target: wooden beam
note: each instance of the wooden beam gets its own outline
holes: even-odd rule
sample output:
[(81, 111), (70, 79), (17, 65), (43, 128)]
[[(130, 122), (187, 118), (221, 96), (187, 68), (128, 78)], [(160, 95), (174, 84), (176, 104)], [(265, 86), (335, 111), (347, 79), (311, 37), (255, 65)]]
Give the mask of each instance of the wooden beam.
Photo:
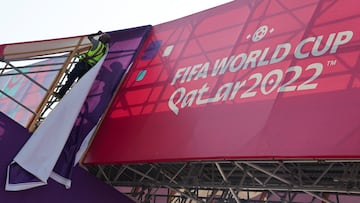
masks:
[(59, 82), (62, 76), (65, 72), (71, 61), (75, 56), (79, 49), (84, 38), (85, 37), (81, 37), (79, 40), (79, 41), (72, 51), (70, 53), (63, 65), (62, 64), (61, 70), (57, 75), (55, 79), (49, 89), (41, 103), (35, 112), (36, 112), (36, 115), (31, 118), (31, 121), (27, 127), (30, 132), (32, 132), (37, 128), (38, 124), (38, 118), (39, 120), (41, 114), (44, 109), (44, 108), (49, 100), (50, 97), (53, 93), (55, 88)]

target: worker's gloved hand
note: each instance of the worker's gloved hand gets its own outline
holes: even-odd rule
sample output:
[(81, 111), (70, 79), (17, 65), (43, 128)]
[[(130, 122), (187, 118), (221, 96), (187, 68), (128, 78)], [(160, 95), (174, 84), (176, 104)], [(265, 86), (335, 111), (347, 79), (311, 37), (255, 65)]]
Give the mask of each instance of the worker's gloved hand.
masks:
[(104, 33), (100, 30), (96, 33), (99, 35), (103, 34)]

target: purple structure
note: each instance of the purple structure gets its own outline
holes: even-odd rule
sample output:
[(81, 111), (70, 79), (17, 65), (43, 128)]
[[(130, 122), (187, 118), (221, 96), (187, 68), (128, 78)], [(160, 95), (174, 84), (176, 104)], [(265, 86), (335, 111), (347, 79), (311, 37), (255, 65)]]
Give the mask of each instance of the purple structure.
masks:
[(92, 175), (87, 172), (79, 166), (75, 167), (73, 171), (73, 183), (71, 188), (67, 189), (62, 185), (50, 179), (46, 186), (39, 187), (28, 190), (12, 192), (5, 191), (6, 173), (8, 164), (11, 162), (14, 157), (30, 136), (30, 133), (23, 127), (2, 113), (0, 111), (0, 174), (1, 172), (0, 181), (1, 186), (0, 193), (0, 198), (1, 202), (22, 203), (31, 203), (35, 202), (40, 203), (46, 203), (50, 202), (54, 203), (73, 202), (83, 202), (92, 203), (105, 202), (109, 203), (114, 202), (133, 203), (133, 201), (110, 186), (102, 182)]

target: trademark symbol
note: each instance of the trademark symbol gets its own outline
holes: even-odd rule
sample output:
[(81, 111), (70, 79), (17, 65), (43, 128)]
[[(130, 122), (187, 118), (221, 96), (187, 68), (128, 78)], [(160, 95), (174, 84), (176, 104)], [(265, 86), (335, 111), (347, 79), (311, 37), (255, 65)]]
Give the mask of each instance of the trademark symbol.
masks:
[(335, 66), (337, 61), (338, 60), (330, 60), (327, 62), (327, 66)]

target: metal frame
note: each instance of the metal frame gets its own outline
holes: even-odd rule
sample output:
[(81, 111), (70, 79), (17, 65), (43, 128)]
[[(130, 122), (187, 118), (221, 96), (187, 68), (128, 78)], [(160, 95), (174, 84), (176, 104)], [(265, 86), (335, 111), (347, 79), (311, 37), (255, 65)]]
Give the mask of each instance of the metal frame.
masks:
[[(31, 61), (35, 59), (17, 59), (15, 60), (3, 60), (4, 67), (2, 68), (1, 69), (0, 77), (3, 77), (11, 75), (21, 75), (25, 77), (26, 79), (30, 81), (35, 85), (39, 87), (45, 91), (47, 95), (44, 99), (43, 101), (51, 102), (51, 101), (49, 97), (50, 95), (51, 90), (44, 87), (36, 81), (35, 81), (29, 76), (28, 75), (33, 73), (46, 72), (50, 72), (55, 70), (41, 71), (36, 71), (24, 72), (20, 69), (25, 68), (37, 67), (39, 66), (28, 64), (30, 65), (27, 65), (17, 66), (13, 64), (17, 62), (28, 63), (32, 63)], [(25, 109), (33, 115), (33, 118), (38, 117), (40, 114), (41, 109), (39, 107), (37, 110), (33, 110), (29, 107), (22, 103), (14, 97), (8, 94), (4, 91), (0, 89), (0, 93), (2, 94), (11, 100), (18, 105)], [(30, 122), (27, 126), (23, 126), (27, 128), (31, 131), (33, 131), (29, 129), (34, 129), (34, 128), (37, 124), (36, 123), (32, 123)], [(50, 56), (45, 56), (41, 58), (44, 59), (50, 59), (54, 57)], [(17, 72), (15, 73), (8, 73), (9, 70), (14, 70)], [(58, 65), (60, 64), (52, 64), (50, 63), (46, 65), (49, 66)], [(56, 78), (54, 82), (55, 82), (59, 79)], [(52, 102), (53, 103), (56, 101), (54, 100)], [(66, 55), (62, 57), (67, 57)]]
[[(258, 160), (254, 161), (236, 160), (231, 161), (207, 161), (164, 163), (151, 163), (115, 165), (101, 165), (85, 166), (89, 172), (110, 185), (115, 186), (129, 187), (134, 189), (128, 195), (134, 197), (140, 201), (145, 202), (155, 198), (158, 194), (154, 190), (161, 188), (166, 188), (172, 191), (168, 196), (174, 202), (265, 202), (272, 196), (274, 200), (270, 202), (285, 202), (289, 203), (296, 202), (296, 195), (307, 195), (313, 200), (329, 203), (334, 201), (328, 199), (329, 195), (333, 195), (339, 203), (338, 195), (360, 195), (360, 177), (359, 173), (360, 165), (360, 160)], [(256, 193), (262, 196), (256, 200), (251, 197)], [(205, 190), (207, 195), (203, 195)], [(138, 188), (141, 188), (140, 193)]]
[[(0, 77), (9, 76), (8, 71), (10, 70), (14, 70), (18, 73), (14, 73), (10, 75), (22, 75), (28, 80), (45, 91), (46, 94), (42, 101), (36, 110), (33, 110), (13, 97), (2, 90), (0, 90), (0, 93), (4, 95), (14, 102), (22, 107), (32, 114), (33, 116), (31, 120), (26, 127), (30, 132), (34, 131), (36, 128), (43, 120), (46, 116), (54, 107), (58, 102), (56, 98), (52, 97), (53, 92), (64, 83), (66, 76), (68, 72), (73, 66), (76, 60), (76, 54), (81, 53), (85, 51), (90, 47), (90, 43), (84, 43), (85, 36), (83, 37), (79, 37), (78, 41), (75, 46), (71, 47), (59, 47), (55, 49), (41, 50), (32, 53), (30, 52), (25, 52), (15, 53), (9, 54), (9, 60), (5, 57), (1, 59), (0, 66)], [(41, 71), (32, 71), (24, 73), (21, 69), (24, 68), (38, 67), (42, 65), (34, 65), (34, 61), (58, 58), (60, 57), (66, 57), (65, 62), (60, 64), (58, 63), (50, 63), (46, 64), (47, 66), (58, 65), (63, 66), (57, 71), (59, 71), (53, 82), (49, 88), (44, 87), (39, 83), (30, 77), (29, 74), (33, 73), (54, 71), (55, 70)], [(21, 56), (23, 54), (31, 55), (31, 57), (22, 58), (20, 57), (16, 57), (17, 55)], [(23, 65), (17, 66), (15, 63), (26, 64), (28, 65)], [(49, 50), (49, 54), (45, 54), (43, 53)], [(3, 68), (1, 68), (1, 64), (4, 64)]]

